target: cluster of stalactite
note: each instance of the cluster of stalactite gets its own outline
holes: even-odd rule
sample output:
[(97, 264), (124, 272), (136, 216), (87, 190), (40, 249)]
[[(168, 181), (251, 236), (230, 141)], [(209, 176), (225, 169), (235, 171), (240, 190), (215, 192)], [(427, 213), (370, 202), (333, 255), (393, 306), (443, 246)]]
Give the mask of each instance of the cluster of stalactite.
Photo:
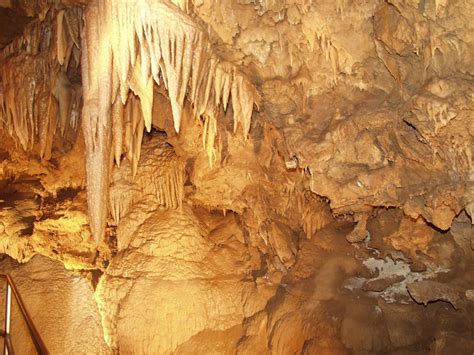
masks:
[(109, 200), (109, 205), (110, 211), (115, 223), (118, 224), (123, 216), (130, 211), (131, 206), (145, 198), (154, 198), (158, 204), (166, 208), (176, 208), (180, 206), (184, 197), (185, 164), (175, 153), (173, 148), (162, 139), (155, 138), (149, 139), (143, 143), (142, 149), (144, 153), (138, 165), (136, 174), (132, 174), (132, 167), (129, 161), (125, 160), (121, 166), (113, 170), (111, 182)]
[(0, 124), (19, 144), (25, 150), (39, 152), (40, 158), (50, 159), (54, 136), (64, 137), (69, 130), (76, 131), (79, 126), (82, 90), (80, 85), (71, 82), (70, 77), (78, 70), (80, 63), (81, 8), (75, 7), (60, 10), (51, 5), (45, 8), (43, 16), (31, 22), (25, 30), (23, 35), (16, 39), (1, 52), (0, 57), (1, 68), (0, 105)]
[[(244, 135), (248, 135), (253, 108), (258, 99), (258, 94), (246, 77), (233, 66), (219, 59), (215, 54), (205, 32), (187, 15), (174, 5), (165, 2), (140, 0), (128, 1), (102, 0), (88, 6), (85, 13), (85, 26), (82, 44), (82, 74), (84, 94), (83, 125), (86, 142), (88, 197), (92, 232), (97, 240), (103, 237), (107, 211), (107, 197), (110, 173), (110, 155), (114, 151), (115, 160), (119, 165), (124, 145), (136, 168), (140, 151), (140, 144), (131, 144), (130, 139), (140, 143), (144, 128), (150, 131), (152, 126), (153, 86), (164, 84), (168, 92), (175, 130), (179, 133), (185, 96), (192, 105), (194, 116), (199, 119), (208, 117), (204, 141), (209, 154), (213, 155), (215, 130), (211, 124), (227, 109), (228, 103), (232, 104), (235, 133), (240, 126)], [(137, 124), (134, 137), (127, 133), (126, 121), (130, 118)], [(131, 91), (140, 100), (139, 112), (130, 103)], [(131, 117), (126, 107), (131, 107), (134, 113)]]

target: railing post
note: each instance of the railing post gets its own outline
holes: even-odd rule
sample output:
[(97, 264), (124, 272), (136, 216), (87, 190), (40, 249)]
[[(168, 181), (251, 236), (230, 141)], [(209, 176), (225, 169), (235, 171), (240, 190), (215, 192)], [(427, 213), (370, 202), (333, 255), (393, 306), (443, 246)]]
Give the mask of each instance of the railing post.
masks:
[(4, 348), (4, 354), (7, 355), (9, 354), (7, 343), (10, 334), (11, 316), (11, 288), (10, 284), (7, 279), (6, 282), (6, 289), (5, 310), (5, 327)]

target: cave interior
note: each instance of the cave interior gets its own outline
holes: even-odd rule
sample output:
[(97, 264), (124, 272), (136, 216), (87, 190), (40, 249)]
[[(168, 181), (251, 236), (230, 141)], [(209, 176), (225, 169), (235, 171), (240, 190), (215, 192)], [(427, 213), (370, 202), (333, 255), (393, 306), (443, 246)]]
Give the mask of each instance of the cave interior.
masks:
[[(474, 0), (0, 0), (0, 274), (10, 275), (49, 354), (474, 354)], [(37, 348), (17, 299), (12, 300), (11, 315), (7, 312), (8, 284), (0, 281), (0, 324), (11, 324), (8, 337), (0, 337), (0, 346), (9, 338), (17, 354), (32, 354)]]

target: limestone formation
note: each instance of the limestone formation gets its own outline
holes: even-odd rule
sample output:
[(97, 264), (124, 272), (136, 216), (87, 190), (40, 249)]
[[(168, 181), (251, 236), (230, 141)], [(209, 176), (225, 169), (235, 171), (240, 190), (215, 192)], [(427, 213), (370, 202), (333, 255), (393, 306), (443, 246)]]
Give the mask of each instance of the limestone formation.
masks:
[[(223, 354), (470, 353), (474, 352), (474, 163), (474, 4), (472, 0), (257, 0), (0, 0), (0, 273), (11, 273), (51, 353)], [(28, 336), (17, 313), (12, 338), (18, 353), (32, 351)]]

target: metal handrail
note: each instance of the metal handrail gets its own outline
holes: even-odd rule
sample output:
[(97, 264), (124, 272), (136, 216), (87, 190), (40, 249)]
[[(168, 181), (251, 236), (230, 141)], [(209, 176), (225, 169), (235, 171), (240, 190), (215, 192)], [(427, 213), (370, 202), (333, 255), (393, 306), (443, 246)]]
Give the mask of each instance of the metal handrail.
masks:
[(3, 337), (4, 339), (4, 353), (6, 353), (9, 355), (14, 355), (13, 347), (12, 346), (10, 334), (6, 334), (3, 330), (0, 330), (0, 337)]
[(11, 311), (11, 296), (12, 292), (16, 300), (25, 321), (36, 350), (41, 355), (49, 353), (31, 318), (11, 277), (7, 274), (0, 274), (0, 279), (4, 279), (6, 282), (6, 291), (5, 314), (5, 328), (2, 335), (5, 339), (4, 354), (13, 355), (13, 349), (11, 343), (10, 331)]

